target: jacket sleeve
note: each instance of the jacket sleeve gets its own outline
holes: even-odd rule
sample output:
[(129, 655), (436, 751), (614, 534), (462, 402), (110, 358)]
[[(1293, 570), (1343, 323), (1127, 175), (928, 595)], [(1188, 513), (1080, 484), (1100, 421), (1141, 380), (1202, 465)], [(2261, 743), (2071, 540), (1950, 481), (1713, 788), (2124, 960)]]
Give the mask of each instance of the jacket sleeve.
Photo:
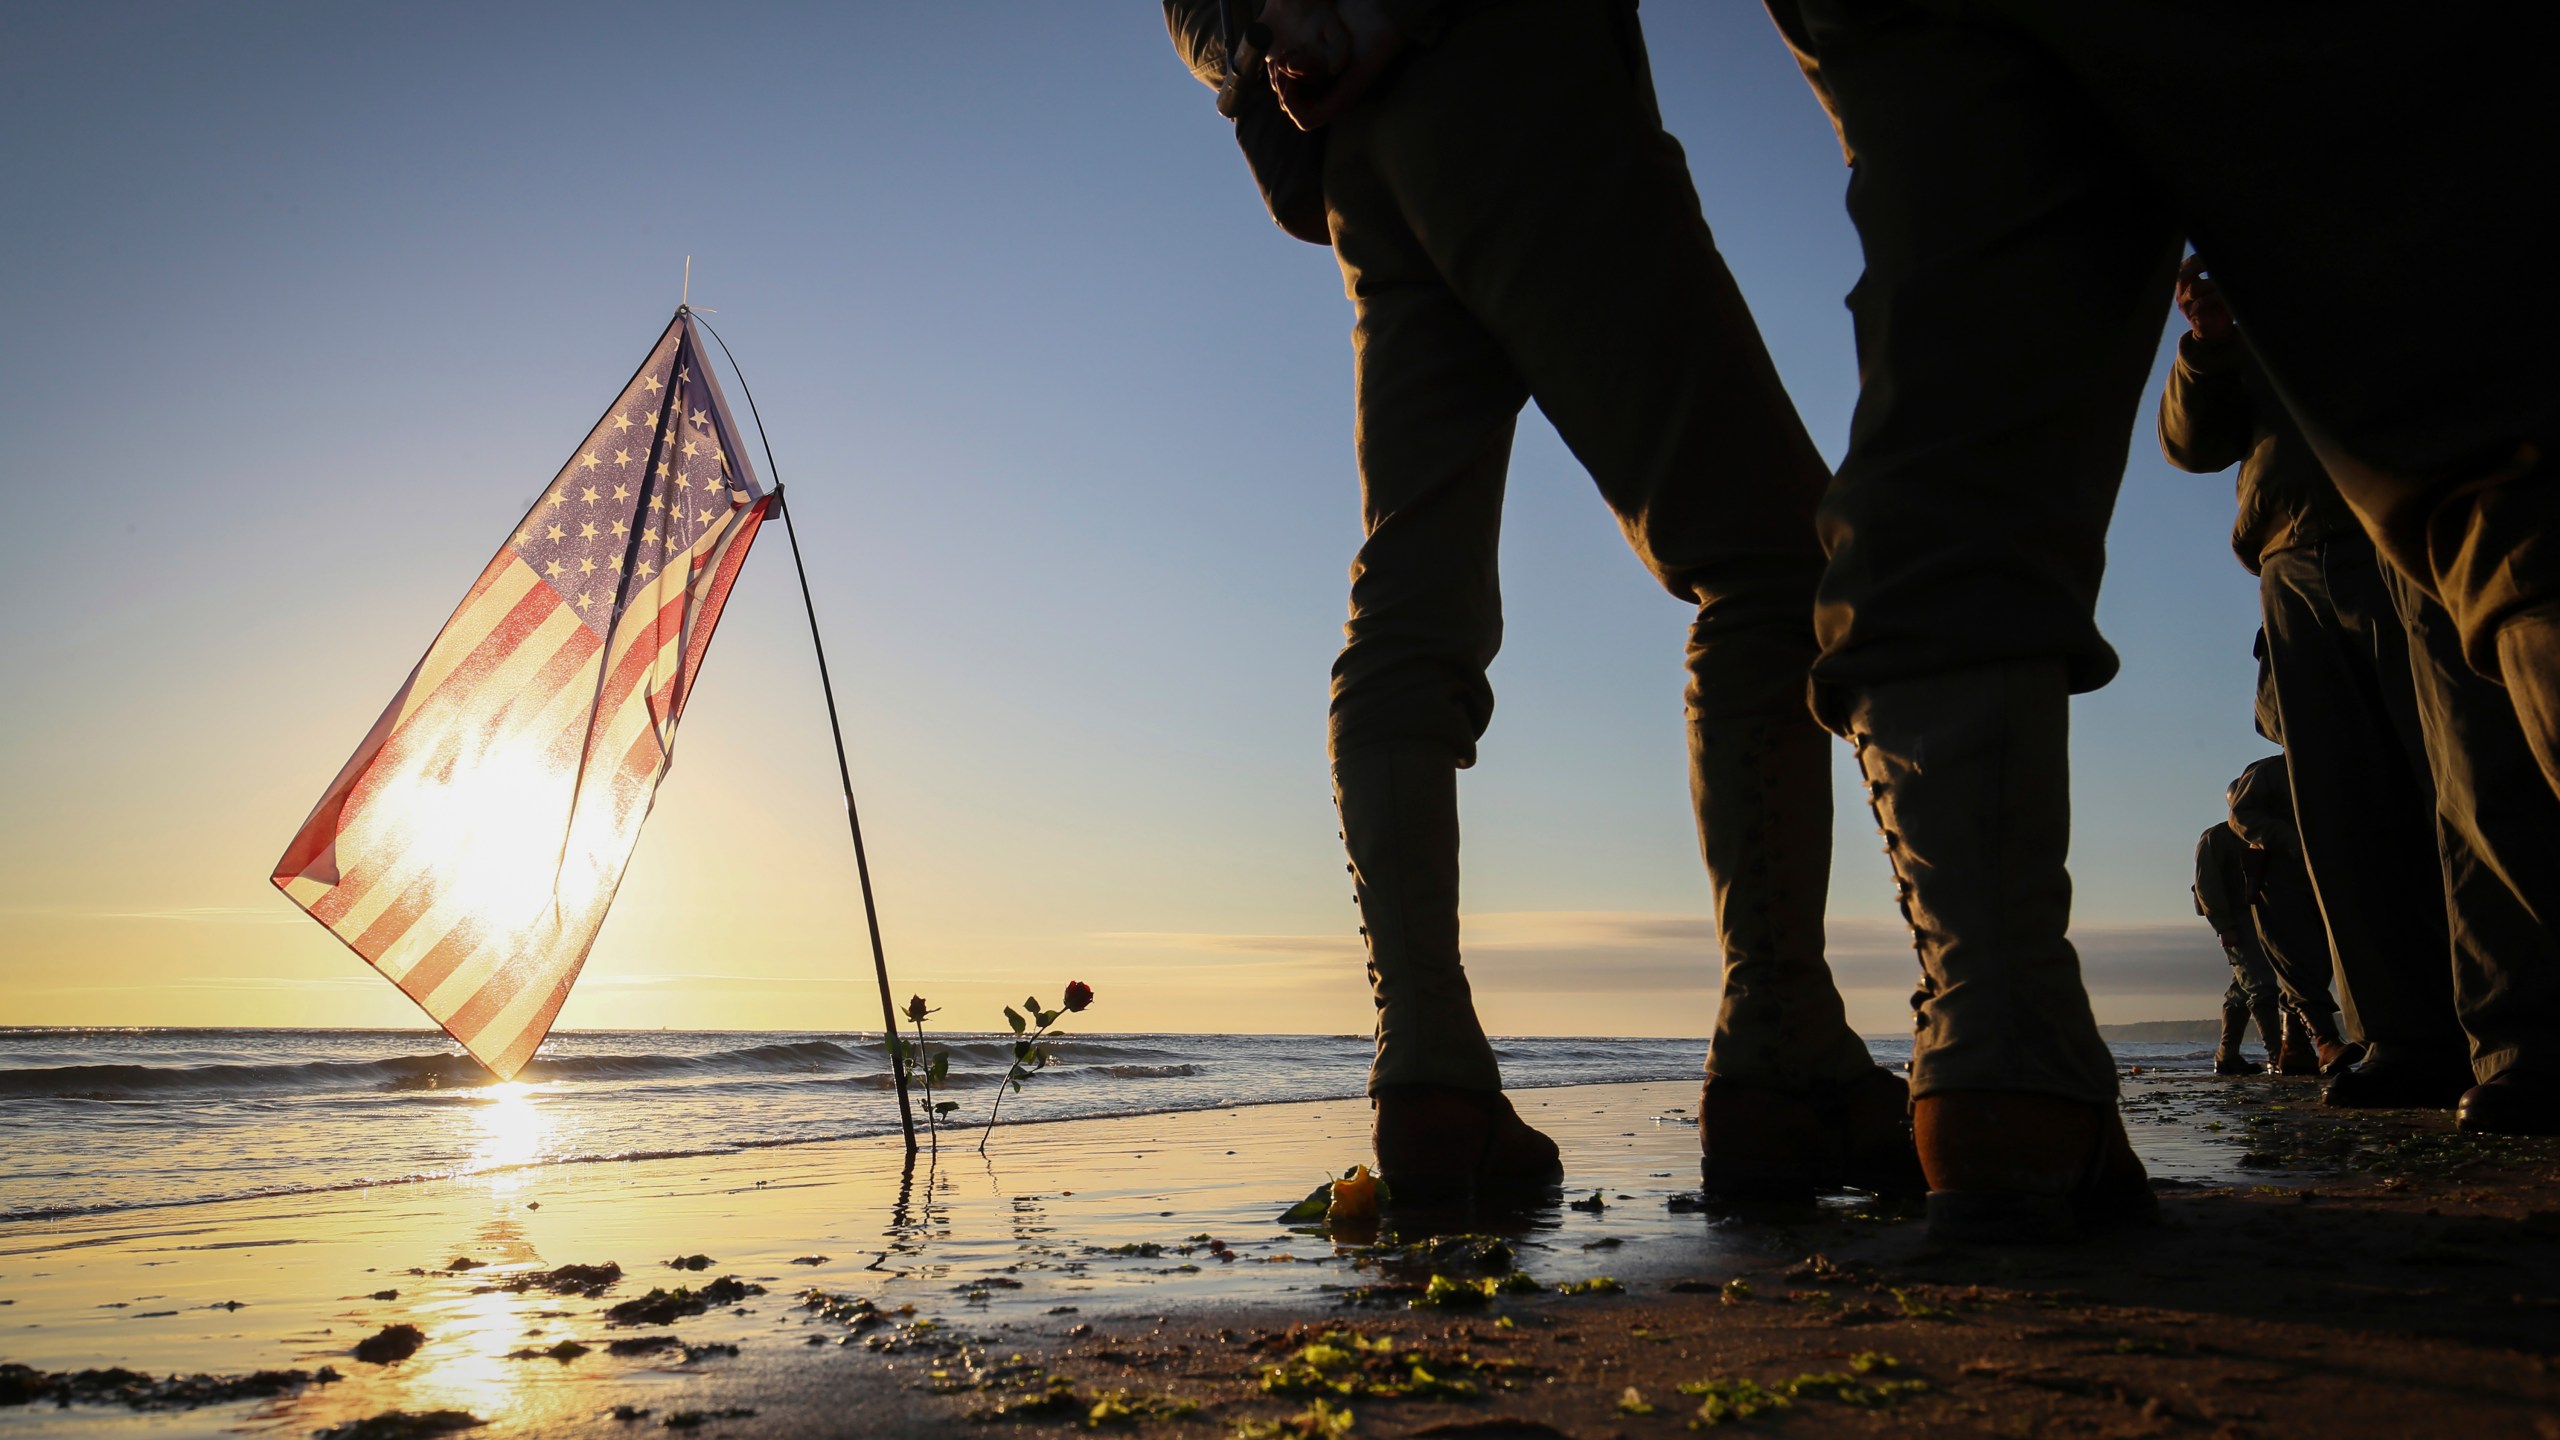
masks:
[(2222, 470), (2248, 457), (2256, 438), (2255, 409), (2244, 380), (2245, 351), (2236, 336), (2217, 343), (2204, 343), (2191, 333), (2180, 338), (2175, 359), (2159, 406), (2158, 435), (2165, 458), (2180, 470), (2201, 474)]

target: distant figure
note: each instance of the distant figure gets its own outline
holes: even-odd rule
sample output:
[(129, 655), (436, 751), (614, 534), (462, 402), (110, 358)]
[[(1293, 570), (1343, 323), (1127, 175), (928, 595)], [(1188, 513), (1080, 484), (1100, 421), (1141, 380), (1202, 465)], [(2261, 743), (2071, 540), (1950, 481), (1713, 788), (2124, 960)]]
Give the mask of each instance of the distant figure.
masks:
[(2364, 1066), (2333, 1081), (2326, 1098), (2342, 1105), (2453, 1105), (2472, 1082), (2453, 1005), (2445, 884), (2437, 853), (2433, 795), (2404, 628), (2375, 550), (2242, 342), (2221, 292), (2197, 257), (2181, 266), (2175, 299), (2189, 323), (2158, 406), (2159, 444), (2171, 464), (2198, 474), (2238, 466), (2234, 551), (2260, 582), (2263, 662), (2270, 677), (2302, 855), (2319, 898), (2351, 1027), (2371, 1048)]
[[(2233, 973), (2222, 1003), (2222, 1027), (2214, 1058), (2214, 1072), (2227, 1076), (2277, 1070), (2282, 1042), (2282, 1007), (2277, 979), (2259, 943), (2249, 903), (2248, 846), (2224, 821), (2207, 828), (2198, 839), (2192, 893), (2197, 913), (2211, 924)], [(2242, 1050), (2251, 1019), (2256, 1019), (2267, 1062), (2262, 1066), (2248, 1062)]]
[[(2298, 1020), (2306, 1029), (2315, 1054), (2308, 1071), (2334, 1077), (2362, 1059), (2366, 1049), (2360, 1039), (2341, 1032), (2337, 1002), (2331, 997), (2332, 949), (2295, 829), (2294, 804), (2283, 755), (2271, 755), (2251, 763), (2227, 788), (2228, 828), (2248, 846), (2244, 861), (2249, 911), (2258, 942), (2288, 1002), (2286, 1056), (2297, 1049), (2290, 1030)], [(2284, 1064), (2279, 1056), (2282, 1073), (2305, 1073), (2305, 1067)]]
[[(1812, 515), (1829, 478), (1704, 222), (1680, 145), (1662, 130), (1634, 4), (1541, 0), (1415, 6), (1166, 0), (1175, 45), (1231, 117), (1276, 220), (1294, 235), (1330, 238), (1354, 309), (1356, 444), (1366, 538), (1353, 562), (1346, 643), (1332, 669), (1331, 767), (1378, 1016), (1374, 1143), (1382, 1172), (1400, 1204), (1555, 1176), (1557, 1149), (1511, 1111), (1460, 960), (1457, 772), (1473, 764), (1494, 705), (1486, 674), (1503, 638), (1497, 538), (1517, 413), (1532, 399), (1589, 471), (1642, 564), (1694, 616), (1686, 652), (1690, 787), (1716, 907), (1725, 981), (1702, 1101), (1702, 1177), (1711, 1192), (1799, 1194), (1843, 1184), (1917, 1188), (1904, 1081), (1877, 1066), (1850, 1026), (1824, 959), (1834, 747), (1804, 704), (1822, 549)], [(1270, 122), (1275, 103), (1315, 136), (1290, 135)]]

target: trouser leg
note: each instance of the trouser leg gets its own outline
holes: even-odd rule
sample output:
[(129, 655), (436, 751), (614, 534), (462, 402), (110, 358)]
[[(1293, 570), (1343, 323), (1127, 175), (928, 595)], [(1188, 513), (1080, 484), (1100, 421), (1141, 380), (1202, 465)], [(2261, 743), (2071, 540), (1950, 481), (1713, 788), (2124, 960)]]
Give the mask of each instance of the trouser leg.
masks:
[(2369, 545), (2348, 537), (2267, 556), (2261, 578), (2263, 614), (2287, 742), (2285, 754), (2305, 861), (2324, 921), (2350, 1029), (2366, 1042), (2397, 1052), (2448, 1054), (2462, 1042), (2453, 1014), (2444, 887), (2436, 847), (2406, 639)]
[(2251, 1015), (2249, 1004), (2241, 984), (2236, 978), (2227, 985), (2221, 1008), (2221, 1030), (2216, 1044), (2217, 1058), (2236, 1057), (2244, 1043)]
[(2065, 865), (2069, 828), (2067, 765), (2068, 685), (2062, 664), (2049, 662), (1977, 669), (1939, 678), (1860, 687), (1844, 716), (1895, 871), (1900, 902), (1922, 962), (1911, 1085), (1915, 1100), (1950, 1091), (2025, 1091), (2111, 1107), (2117, 1094), (2115, 1063), (2096, 1030), (2075, 951), (2066, 937), (2071, 885)]
[[(1713, 1051), (1715, 1072), (1786, 1086), (1827, 1085), (1871, 1070), (1822, 958), (1831, 801), (1827, 740), (1804, 713), (1813, 592), (1823, 562), (1811, 515), (1827, 478), (1701, 215), (1681, 151), (1651, 113), (1649, 81), (1605, 8), (1554, 0), (1520, 0), (1469, 16), (1335, 131), (1327, 179), (1349, 288), (1365, 316), (1403, 304), (1399, 288), (1424, 271), (1489, 338), (1595, 481), (1639, 557), (1669, 592), (1696, 609), (1688, 654), (1691, 787), (1716, 902), (1726, 985)], [(1375, 211), (1406, 222), (1385, 246), (1360, 219)]]
[[(2331, 992), (2334, 967), (2329, 939), (2312, 886), (2299, 860), (2287, 853), (2272, 856), (2251, 910), (2256, 936), (2281, 982), (2302, 1004), (2307, 1022), (2323, 1040), (2334, 1042), (2342, 1038), (2337, 1021), (2339, 1007)], [(2362, 1031), (2352, 1029), (2342, 1037), (2363, 1041)]]
[(1375, 183), (1361, 146), (1339, 135), (1330, 150), (1328, 186), (1336, 245), (1355, 303), (1355, 405), (1365, 538), (1354, 563), (1344, 647), (1333, 665), (1328, 742), (1378, 1014), (1378, 1049), (1370, 1089), (1411, 1083), (1498, 1089), (1498, 1069), (1475, 1014), (1460, 955), (1456, 770), (1472, 763), (1494, 701), (1485, 671), (1500, 646), (1499, 520), (1511, 435), (1526, 389), (1492, 340), (1439, 280), (1393, 197)]
[(2452, 919), (2452, 986), (2475, 1075), (2483, 1082), (2510, 1071), (2560, 1079), (2560, 940), (2551, 927), (2560, 917), (2560, 800), (2537, 781), (2539, 769), (2505, 692), (2464, 663), (2459, 637), (2445, 611), (2403, 578), (2392, 586), (2407, 632), (2418, 706), (2434, 782), (2436, 817)]
[(2106, 526), (2166, 310), (2176, 230), (2067, 86), (2023, 48), (1979, 33), (1903, 25), (1899, 7), (1808, 0), (1802, 9), (1856, 160), (1848, 196), (1867, 266), (1851, 297), (1863, 380), (1847, 456), (1820, 512), (1829, 558), (1817, 608), (1816, 698), (1824, 720), (1856, 741), (1906, 894), (1926, 976), (1918, 1003), (1914, 1095), (1969, 1088), (2038, 1091), (2088, 1103), (2112, 1104), (2116, 1082), (2068, 941), (2068, 693), (2101, 685), (2117, 666), (2093, 619)]

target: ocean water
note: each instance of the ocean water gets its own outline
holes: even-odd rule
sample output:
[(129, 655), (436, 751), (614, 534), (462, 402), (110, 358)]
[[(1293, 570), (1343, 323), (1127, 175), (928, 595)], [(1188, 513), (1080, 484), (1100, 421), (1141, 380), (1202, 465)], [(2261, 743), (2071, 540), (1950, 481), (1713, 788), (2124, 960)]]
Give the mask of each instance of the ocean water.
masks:
[[(437, 1031), (0, 1028), (0, 1225), (80, 1214), (388, 1184), (532, 1166), (722, 1153), (895, 1132), (898, 1117), (879, 1032), (570, 1032), (553, 1035), (519, 1081), (501, 1086)], [(1071, 1033), (1046, 1043), (1054, 1063), (1004, 1100), (1004, 1124), (1352, 1097), (1362, 1092), (1371, 1045), (1369, 1037)], [(1538, 1037), (1495, 1042), (1511, 1088), (1695, 1078), (1704, 1040)], [(1009, 1035), (930, 1035), (950, 1056), (955, 1125), (983, 1125), (1010, 1057)], [(2202, 1068), (2210, 1052), (2188, 1044), (2117, 1044), (2119, 1059), (2160, 1069)], [(1899, 1066), (1907, 1040), (1871, 1039), (1878, 1060)]]

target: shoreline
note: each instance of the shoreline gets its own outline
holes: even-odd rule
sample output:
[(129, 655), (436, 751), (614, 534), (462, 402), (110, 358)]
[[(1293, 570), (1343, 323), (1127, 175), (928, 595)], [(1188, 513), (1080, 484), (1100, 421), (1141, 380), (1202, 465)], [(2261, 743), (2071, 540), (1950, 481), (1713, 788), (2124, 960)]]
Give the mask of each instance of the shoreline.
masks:
[[(2308, 1081), (2151, 1074), (2126, 1078), (2128, 1126), (2159, 1181), (2168, 1227), (2063, 1249), (1953, 1252), (1927, 1246), (1912, 1211), (1847, 1196), (1783, 1212), (1710, 1215), (1676, 1202), (1695, 1188), (1694, 1081), (1555, 1087), (1523, 1092), (1522, 1112), (1564, 1144), (1569, 1187), (1551, 1204), (1473, 1226), (1501, 1243), (1291, 1229), (1275, 1217), (1322, 1173), (1365, 1158), (1366, 1106), (1334, 1100), (1002, 1126), (985, 1162), (965, 1143), (907, 1172), (895, 1136), (624, 1164), (552, 1166), (276, 1201), (227, 1201), (0, 1227), (0, 1357), (41, 1380), (91, 1367), (228, 1376), (328, 1368), (340, 1378), (189, 1409), (0, 1404), (0, 1434), (303, 1434), (389, 1412), (471, 1414), (474, 1435), (655, 1433), (802, 1434), (981, 1434), (1092, 1418), (1205, 1440), (1308, 1417), (1312, 1401), (1352, 1408), (1363, 1438), (1512, 1416), (1527, 1426), (1462, 1433), (1589, 1437), (1678, 1433), (1705, 1400), (1678, 1386), (1865, 1375), (1847, 1390), (1802, 1385), (1776, 1419), (1807, 1433), (2030, 1433), (2009, 1422), (2120, 1433), (2410, 1434), (2436, 1425), (2533, 1436), (2522, 1416), (2559, 1402), (2560, 1142), (2474, 1142), (2431, 1113), (2318, 1111)], [(1466, 1382), (1417, 1397), (1404, 1382), (1296, 1387), (1267, 1377), (1337, 1329)], [(415, 1354), (377, 1364), (353, 1356), (359, 1341), (414, 1325)], [(1433, 1277), (1498, 1290), (1459, 1307), (1424, 1305)], [(613, 1308), (685, 1290), (661, 1324)], [(2465, 1376), (2465, 1396), (2435, 1394), (2423, 1368)], [(1629, 1385), (1650, 1414), (1618, 1408)]]

